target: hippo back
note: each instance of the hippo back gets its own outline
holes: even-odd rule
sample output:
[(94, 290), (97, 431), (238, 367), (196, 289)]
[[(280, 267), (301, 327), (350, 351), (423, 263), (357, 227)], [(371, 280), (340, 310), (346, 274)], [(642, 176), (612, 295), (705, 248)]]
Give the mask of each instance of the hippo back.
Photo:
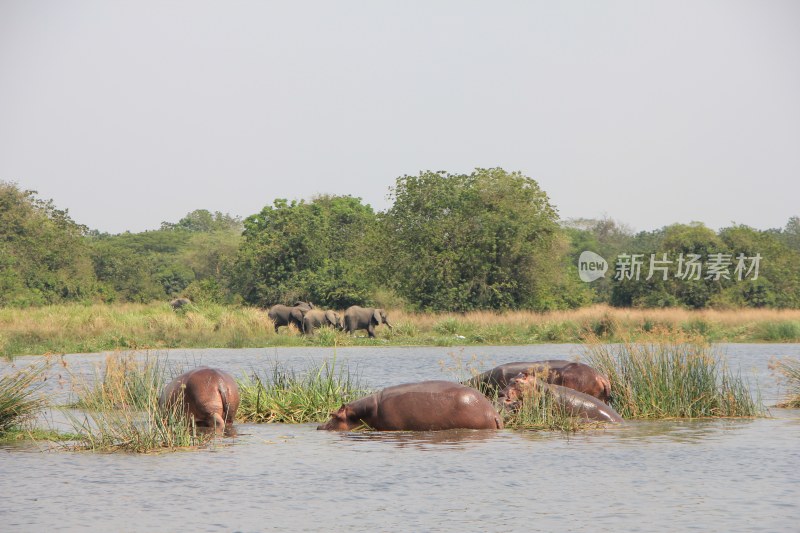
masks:
[(502, 420), (491, 403), (478, 391), (460, 384), (444, 381), (427, 381), (389, 387), (378, 393), (378, 411), (374, 420), (368, 422), (375, 430), (415, 430), (420, 431), (441, 430), (462, 428), (467, 429), (502, 429)]
[(546, 369), (557, 370), (573, 363), (571, 361), (563, 360), (543, 360), (545, 361), (523, 362), (514, 362), (500, 365), (473, 378), (463, 383), (466, 385), (490, 394), (496, 391), (500, 391), (506, 387), (514, 377), (523, 372), (529, 372), (538, 373), (542, 372)]

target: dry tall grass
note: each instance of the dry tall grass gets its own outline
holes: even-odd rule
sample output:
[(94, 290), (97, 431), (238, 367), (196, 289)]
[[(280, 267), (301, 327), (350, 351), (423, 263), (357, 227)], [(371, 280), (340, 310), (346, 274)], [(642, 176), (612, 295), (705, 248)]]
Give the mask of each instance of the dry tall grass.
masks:
[(95, 352), (120, 349), (228, 347), (232, 348), (295, 345), (317, 346), (390, 345), (527, 344), (553, 342), (582, 342), (596, 335), (607, 341), (645, 337), (653, 332), (666, 331), (698, 334), (710, 341), (745, 342), (800, 342), (800, 310), (754, 310), (619, 309), (601, 305), (575, 310), (538, 313), (532, 311), (448, 313), (416, 313), (389, 309), (389, 320), (394, 326), (393, 331), (382, 325), (377, 328), (378, 339), (355, 338), (336, 331), (322, 329), (312, 336), (302, 336), (295, 330), (284, 328), (277, 335), (264, 309), (213, 305), (196, 306), (185, 312), (175, 313), (167, 303), (152, 304), (66, 305), (24, 309), (0, 309), (0, 354), (8, 356), (27, 354)]

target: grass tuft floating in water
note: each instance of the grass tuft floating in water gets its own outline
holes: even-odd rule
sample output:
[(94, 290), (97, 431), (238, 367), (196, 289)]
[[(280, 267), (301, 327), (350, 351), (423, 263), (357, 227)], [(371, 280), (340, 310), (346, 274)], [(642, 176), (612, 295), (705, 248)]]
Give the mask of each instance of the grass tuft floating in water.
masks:
[(45, 375), (50, 366), (49, 361), (42, 361), (0, 378), (0, 435), (7, 432), (19, 430), (21, 426), (34, 418), (47, 404), (47, 400), (39, 394), (39, 390), (44, 382)]
[(322, 422), (328, 419), (330, 412), (337, 410), (343, 403), (347, 403), (370, 392), (360, 386), (357, 377), (352, 374), (347, 367), (337, 367), (335, 359), (331, 362), (325, 361), (318, 366), (301, 375), (290, 369), (286, 369), (276, 362), (266, 372), (252, 374), (238, 381), (241, 399), (237, 420), (260, 423), (299, 423)]
[(524, 393), (519, 409), (514, 411), (501, 409), (500, 413), (503, 418), (505, 428), (515, 430), (536, 430), (557, 431), (572, 433), (584, 430), (600, 428), (607, 426), (599, 422), (586, 420), (582, 418), (573, 416), (568, 407), (558, 400), (556, 394), (549, 389), (540, 387), (535, 387)]
[(770, 368), (779, 373), (786, 387), (786, 396), (785, 400), (778, 404), (778, 407), (785, 408), (800, 408), (800, 360), (793, 358), (783, 358), (785, 359), (774, 360), (770, 362)]
[(766, 416), (766, 411), (759, 399), (753, 399), (746, 381), (731, 372), (716, 349), (698, 337), (675, 333), (642, 343), (626, 342), (615, 345), (604, 344), (596, 339), (587, 344), (585, 362), (609, 377), (612, 390), (612, 405), (623, 418), (630, 419), (697, 418), (720, 417), (749, 417)]

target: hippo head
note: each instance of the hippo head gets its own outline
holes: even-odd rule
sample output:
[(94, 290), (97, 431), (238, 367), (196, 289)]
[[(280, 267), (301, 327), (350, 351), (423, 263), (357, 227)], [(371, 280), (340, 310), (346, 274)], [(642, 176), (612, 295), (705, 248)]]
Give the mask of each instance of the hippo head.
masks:
[(522, 372), (510, 380), (508, 386), (499, 393), (498, 399), (504, 407), (514, 410), (518, 408), (524, 396), (529, 394), (535, 389), (537, 377), (535, 373)]
[(351, 408), (343, 404), (337, 411), (330, 414), (331, 418), (324, 424), (318, 426), (317, 430), (340, 431), (348, 431), (360, 426), (362, 424)]

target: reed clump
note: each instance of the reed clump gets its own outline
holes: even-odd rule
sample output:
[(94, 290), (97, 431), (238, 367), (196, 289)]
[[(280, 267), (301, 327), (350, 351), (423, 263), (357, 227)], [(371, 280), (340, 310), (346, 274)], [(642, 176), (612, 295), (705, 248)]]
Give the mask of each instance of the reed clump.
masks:
[(24, 424), (31, 421), (47, 404), (46, 398), (39, 393), (50, 365), (49, 361), (43, 361), (3, 376), (0, 380), (0, 435), (17, 430)]
[(534, 387), (523, 393), (522, 400), (516, 410), (501, 409), (500, 413), (504, 420), (504, 425), (507, 429), (518, 430), (533, 430), (558, 431), (570, 433), (602, 427), (601, 423), (574, 416), (568, 407), (558, 400), (557, 394), (547, 388), (541, 387)]
[(770, 362), (770, 368), (779, 373), (786, 387), (786, 396), (785, 400), (778, 404), (778, 407), (785, 408), (800, 408), (800, 360), (793, 358), (783, 358), (785, 359), (774, 360)]
[(188, 416), (180, 401), (165, 411), (158, 406), (157, 395), (154, 390), (143, 409), (136, 409), (130, 406), (114, 409), (110, 406), (101, 410), (87, 410), (81, 416), (67, 411), (66, 415), (72, 426), (76, 441), (73, 448), (93, 451), (108, 452), (120, 451), (138, 453), (149, 453), (159, 451), (171, 451), (182, 449), (195, 448), (206, 443), (214, 437), (213, 432), (198, 431), (192, 418)]
[(753, 399), (747, 384), (739, 375), (735, 375), (729, 370), (719, 354), (700, 337), (674, 334), (643, 342), (628, 341), (617, 345), (607, 345), (595, 339), (587, 344), (585, 362), (607, 375), (611, 383), (613, 407), (626, 419), (699, 418), (716, 417), (753, 417), (766, 415), (762, 403)]
[(269, 370), (237, 380), (241, 399), (237, 419), (245, 422), (268, 423), (298, 423), (321, 422), (327, 420), (331, 412), (337, 410), (343, 403), (347, 403), (369, 393), (360, 386), (357, 376), (351, 373), (347, 367), (338, 366), (335, 360), (326, 361), (302, 374), (297, 373), (275, 362)]
[(73, 407), (82, 409), (97, 410), (121, 409), (125, 408), (146, 409), (154, 390), (161, 391), (166, 384), (167, 362), (165, 358), (147, 356), (143, 359), (138, 358), (134, 352), (125, 354), (111, 354), (106, 356), (103, 371), (96, 367), (94, 379), (91, 383), (79, 382), (72, 384), (78, 397)]

